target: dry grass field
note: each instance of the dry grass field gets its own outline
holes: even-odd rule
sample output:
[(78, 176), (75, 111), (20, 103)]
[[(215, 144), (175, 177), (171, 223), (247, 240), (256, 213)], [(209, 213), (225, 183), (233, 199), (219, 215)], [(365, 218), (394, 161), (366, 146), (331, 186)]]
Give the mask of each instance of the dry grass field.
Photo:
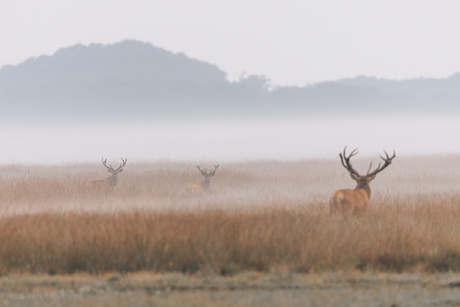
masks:
[[(432, 286), (438, 290), (431, 299), (439, 306), (445, 303), (436, 300), (437, 292), (452, 295), (452, 302), (457, 302), (456, 287), (443, 287), (457, 278), (460, 268), (460, 156), (438, 156), (399, 157), (371, 183), (372, 195), (367, 213), (359, 217), (330, 217), (327, 198), (338, 188), (354, 188), (354, 182), (338, 160), (312, 160), (289, 162), (263, 160), (234, 163), (222, 163), (211, 181), (211, 188), (205, 196), (188, 195), (185, 190), (187, 182), (203, 180), (194, 162), (128, 162), (114, 190), (94, 190), (85, 186), (84, 181), (110, 176), (101, 164), (72, 164), (52, 166), (0, 165), (0, 275), (9, 278), (0, 288), (5, 295), (20, 291), (20, 286), (13, 287), (13, 280), (22, 281), (27, 292), (27, 275), (41, 280), (50, 274), (59, 280), (83, 274), (108, 281), (107, 273), (136, 278), (140, 274), (154, 274), (148, 280), (170, 275), (187, 279), (198, 278), (201, 285), (208, 280), (226, 280), (230, 285), (251, 273), (254, 284), (265, 278), (275, 278), (270, 287), (248, 287), (261, 293), (270, 289), (267, 302), (283, 306), (283, 299), (305, 306), (315, 301), (307, 299), (316, 295), (318, 300), (334, 297), (323, 290), (333, 288), (323, 279), (330, 274), (345, 274), (370, 281), (364, 283), (371, 288), (375, 277), (391, 291), (399, 289), (398, 283), (386, 284), (380, 274), (387, 276), (427, 276), (424, 283), (415, 283), (423, 294)], [(245, 287), (233, 288), (225, 283), (213, 293), (226, 301), (251, 306), (268, 304), (248, 301), (245, 292), (235, 301), (228, 297)], [(164, 299), (166, 281), (160, 289), (139, 292), (139, 296), (156, 297), (159, 305), (180, 305)], [(208, 292), (201, 302), (196, 290), (180, 295), (190, 296), (191, 306), (220, 304)], [(354, 160), (355, 169), (365, 172), (370, 158)], [(287, 287), (285, 277), (298, 279), (303, 286)], [(313, 293), (302, 298), (296, 295), (295, 289), (305, 289), (297, 293)], [(200, 166), (210, 168), (216, 161), (205, 161)], [(353, 282), (345, 281), (346, 287), (354, 287)], [(322, 279), (312, 286), (312, 278)], [(17, 302), (10, 298), (6, 302), (12, 305)], [(179, 289), (169, 285), (171, 293)], [(30, 307), (40, 301), (28, 301)], [(49, 284), (51, 291), (57, 291), (56, 287)], [(79, 286), (67, 286), (77, 291)]]

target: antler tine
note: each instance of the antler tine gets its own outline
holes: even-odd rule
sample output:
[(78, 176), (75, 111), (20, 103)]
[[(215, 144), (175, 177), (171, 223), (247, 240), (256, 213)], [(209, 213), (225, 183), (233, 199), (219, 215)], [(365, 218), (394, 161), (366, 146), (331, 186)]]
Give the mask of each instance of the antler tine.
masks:
[(394, 149), (393, 155), (394, 156), (390, 157), (389, 156), (385, 150), (384, 152), (386, 156), (386, 159), (380, 155), (379, 155), (384, 162), (385, 162), (383, 166), (380, 169), (380, 164), (381, 166), (380, 162), (379, 165), (376, 170), (369, 174), (368, 172), (367, 176), (373, 176), (385, 169), (387, 166), (391, 164), (393, 158), (394, 159), (396, 157), (395, 155), (395, 151)]
[[(371, 166), (370, 166), (367, 172), (366, 176), (369, 176), (370, 175), (369, 171), (370, 173), (371, 167)], [(378, 167), (375, 169), (378, 170), (380, 168), (381, 164), (379, 161)], [(371, 164), (372, 165), (372, 161)]]
[(201, 173), (207, 173), (205, 171), (201, 170), (200, 166), (197, 165), (197, 167)]
[(369, 168), (367, 172), (367, 175), (371, 169), (372, 165), (372, 161), (371, 160)]
[(121, 158), (122, 162), (122, 164), (119, 164), (121, 165), (117, 168), (116, 172), (117, 171), (125, 166), (127, 161), (127, 157), (124, 161), (123, 158)]
[(106, 165), (107, 159), (104, 160), (104, 158), (102, 158), (102, 164), (107, 168), (113, 170), (113, 168), (110, 164), (109, 166)]
[(343, 166), (348, 169), (345, 163), (344, 162), (344, 157), (346, 157), (346, 152), (345, 154), (347, 146), (345, 146), (343, 153), (343, 155), (341, 151), (339, 154), (339, 156), (341, 160)]
[(358, 172), (352, 168), (350, 161), (350, 158), (354, 156), (360, 152), (357, 152), (357, 148), (352, 151), (348, 157), (346, 155), (346, 150), (347, 146), (345, 146), (343, 153), (339, 153), (339, 155), (341, 159), (342, 165), (351, 173), (353, 173), (357, 175), (358, 176), (360, 176)]
[(390, 164), (392, 160), (393, 159), (397, 156), (395, 156), (395, 151), (393, 152), (393, 156), (391, 157), (390, 158), (386, 151), (384, 151), (385, 155), (386, 155), (387, 159), (384, 159), (382, 160), (389, 161)]
[(395, 158), (395, 151), (394, 149), (393, 156), (390, 158), (386, 151), (384, 151), (385, 154), (387, 159), (384, 159), (380, 154), (380, 157), (384, 160), (390, 160), (394, 158)]
[(358, 148), (355, 148), (350, 154), (348, 158), (352, 158), (350, 157), (354, 156), (359, 153)]
[(209, 174), (214, 174), (217, 169), (219, 166), (220, 165), (214, 165), (214, 169), (211, 170)]

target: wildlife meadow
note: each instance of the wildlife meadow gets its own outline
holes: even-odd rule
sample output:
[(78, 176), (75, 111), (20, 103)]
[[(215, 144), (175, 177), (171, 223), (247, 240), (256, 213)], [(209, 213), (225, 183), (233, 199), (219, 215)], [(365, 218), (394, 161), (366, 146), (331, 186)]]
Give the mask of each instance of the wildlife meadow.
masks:
[(136, 40), (127, 40), (111, 44), (75, 45), (13, 65), (0, 67), (0, 282), (0, 305), (7, 306), (451, 306), (460, 303), (460, 150), (458, 121), (460, 73), (440, 79), (389, 80), (363, 76), (304, 85), (273, 85), (266, 76), (241, 74), (239, 79), (230, 80), (225, 72), (215, 65)]
[[(128, 158), (115, 187), (104, 181), (91, 185), (91, 180), (109, 178), (109, 174), (102, 162), (55, 165), (12, 165), (1, 167), (0, 190), (0, 288), (9, 304), (45, 305), (114, 304), (143, 304), (200, 306), (223, 305), (260, 306), (285, 304), (301, 306), (328, 305), (371, 305), (381, 302), (382, 294), (393, 293), (386, 302), (444, 302), (445, 298), (457, 295), (460, 265), (460, 205), (460, 157), (456, 155), (398, 156), (397, 152), (393, 162), (370, 183), (371, 193), (368, 209), (357, 215), (330, 214), (329, 198), (336, 189), (353, 188), (356, 184), (338, 159), (308, 159), (296, 162), (265, 160), (221, 163), (210, 180), (210, 188), (203, 193), (192, 193), (186, 189), (190, 182), (203, 182), (204, 177), (194, 163), (169, 161), (147, 162), (131, 162)], [(377, 168), (379, 157), (362, 157), (358, 154), (349, 159), (355, 169), (364, 175), (371, 160)], [(50, 299), (20, 300), (18, 294), (48, 293)], [(207, 161), (199, 167), (207, 173), (213, 170), (218, 161)], [(116, 170), (125, 161), (113, 159), (106, 165)], [(51, 295), (60, 296), (68, 300), (52, 300)]]
[[(90, 177), (91, 165), (83, 164), (49, 167), (15, 168), (19, 174), (3, 175), (1, 179), (0, 198), (2, 205), (0, 240), (0, 271), (2, 275), (12, 273), (69, 274), (82, 272), (93, 274), (136, 272), (140, 271), (193, 273), (204, 272), (231, 275), (249, 270), (265, 272), (284, 270), (291, 272), (354, 271), (410, 272), (415, 271), (438, 272), (460, 270), (458, 241), (460, 236), (457, 225), (459, 221), (459, 194), (456, 188), (460, 182), (460, 157), (452, 156), (398, 158), (371, 183), (372, 193), (368, 210), (356, 216), (330, 215), (329, 195), (336, 189), (354, 186), (352, 180), (339, 161), (309, 160), (294, 162), (258, 161), (222, 164), (210, 181), (210, 188), (203, 195), (187, 192), (187, 183), (203, 181), (200, 173), (195, 166), (177, 162), (141, 163), (127, 163), (116, 187), (104, 186), (89, 187), (85, 181), (95, 176), (108, 177), (101, 171)], [(367, 160), (356, 160), (356, 168), (367, 169)], [(67, 174), (64, 169), (71, 167), (78, 169), (78, 174)]]

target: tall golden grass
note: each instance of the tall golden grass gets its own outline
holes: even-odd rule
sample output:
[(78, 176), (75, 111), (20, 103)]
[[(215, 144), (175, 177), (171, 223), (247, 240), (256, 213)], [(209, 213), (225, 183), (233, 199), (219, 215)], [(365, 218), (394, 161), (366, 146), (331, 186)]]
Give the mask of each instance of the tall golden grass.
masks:
[[(330, 217), (327, 202), (334, 189), (353, 187), (353, 182), (338, 161), (312, 160), (293, 162), (259, 161), (222, 164), (211, 183), (211, 189), (207, 195), (199, 197), (185, 193), (186, 182), (201, 179), (193, 163), (160, 162), (156, 163), (131, 163), (120, 176), (118, 186), (112, 191), (94, 191), (83, 186), (84, 180), (108, 177), (97, 165), (86, 164), (55, 166), (4, 166), (0, 181), (0, 274), (15, 272), (55, 274), (81, 272), (99, 273), (115, 271), (126, 272), (149, 270), (161, 272), (174, 271), (190, 272), (207, 271), (230, 274), (245, 270), (269, 271), (280, 268), (294, 272), (365, 270), (397, 271), (416, 270), (440, 271), (460, 270), (460, 159), (457, 155), (399, 158), (370, 184), (373, 191), (368, 212), (359, 218)], [(356, 168), (365, 168), (368, 159), (356, 160)]]

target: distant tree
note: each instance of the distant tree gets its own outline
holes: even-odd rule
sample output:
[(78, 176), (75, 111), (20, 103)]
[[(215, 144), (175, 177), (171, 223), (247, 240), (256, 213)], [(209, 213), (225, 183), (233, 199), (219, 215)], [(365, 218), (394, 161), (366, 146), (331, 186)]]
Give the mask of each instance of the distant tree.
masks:
[(271, 86), (271, 81), (267, 77), (259, 75), (247, 75), (244, 71), (239, 78), (239, 83), (246, 86), (253, 88), (256, 92), (261, 93), (268, 93), (269, 90)]

